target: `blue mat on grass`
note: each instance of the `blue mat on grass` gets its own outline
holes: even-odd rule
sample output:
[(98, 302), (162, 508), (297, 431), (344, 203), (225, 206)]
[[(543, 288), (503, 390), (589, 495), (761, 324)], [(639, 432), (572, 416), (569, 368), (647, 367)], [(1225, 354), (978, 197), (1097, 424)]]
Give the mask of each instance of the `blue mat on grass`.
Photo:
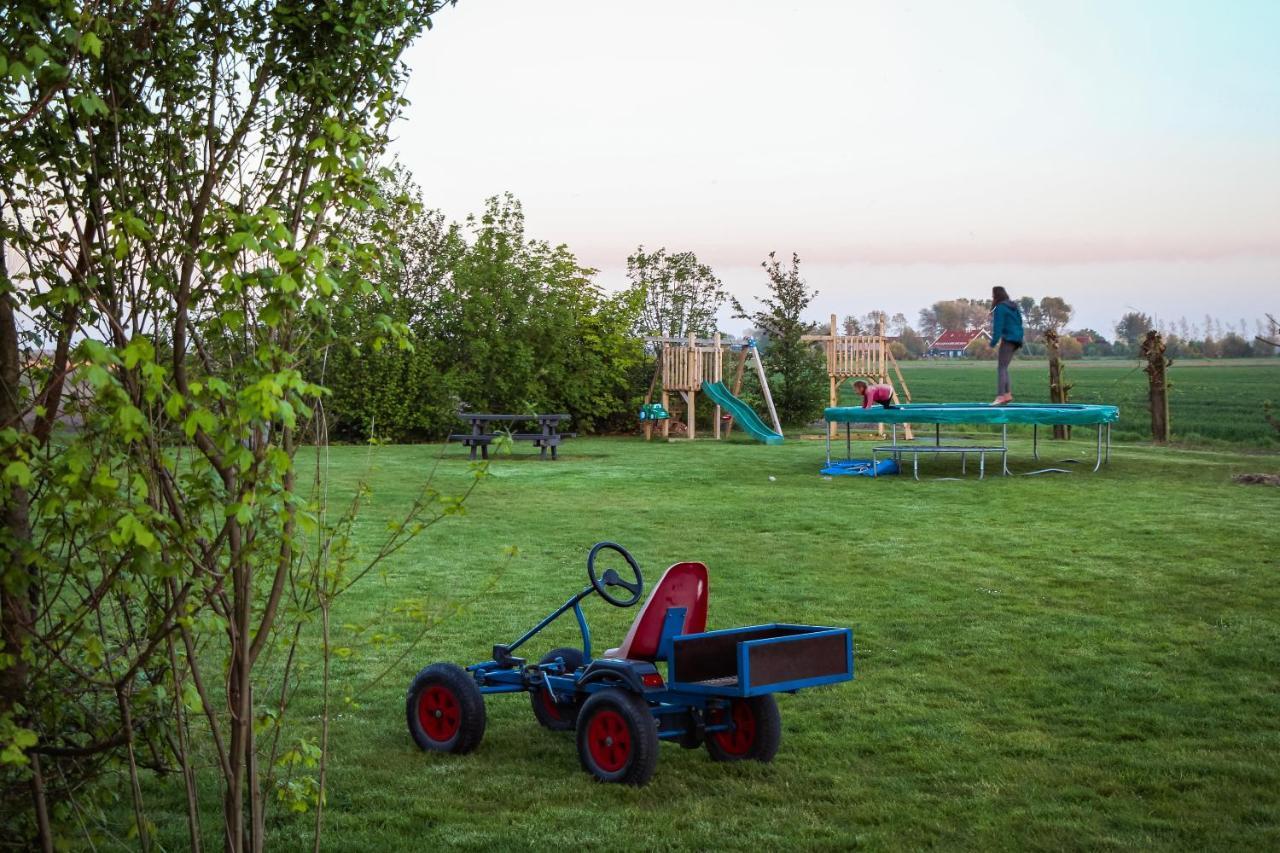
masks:
[[(831, 476), (862, 476), (869, 477), (873, 476), (872, 460), (866, 459), (856, 459), (852, 460), (834, 461), (827, 467), (821, 470), (821, 474)], [(883, 459), (875, 463), (874, 475), (878, 476), (899, 473), (898, 463), (892, 459)]]

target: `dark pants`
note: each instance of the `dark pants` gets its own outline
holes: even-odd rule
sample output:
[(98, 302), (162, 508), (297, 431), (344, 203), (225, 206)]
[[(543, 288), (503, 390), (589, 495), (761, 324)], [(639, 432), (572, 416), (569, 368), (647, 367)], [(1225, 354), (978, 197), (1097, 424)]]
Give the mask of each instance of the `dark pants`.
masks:
[(997, 395), (1011, 394), (1011, 383), (1009, 373), (1009, 366), (1017, 349), (1015, 345), (1006, 340), (1001, 340), (998, 349), (998, 384)]

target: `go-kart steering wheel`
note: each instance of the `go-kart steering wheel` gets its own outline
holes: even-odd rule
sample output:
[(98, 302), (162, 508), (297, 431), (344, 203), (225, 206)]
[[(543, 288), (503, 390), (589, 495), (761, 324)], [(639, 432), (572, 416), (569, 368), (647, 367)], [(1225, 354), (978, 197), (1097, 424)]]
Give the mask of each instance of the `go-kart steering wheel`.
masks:
[[(587, 567), (589, 579), (596, 592), (609, 603), (618, 607), (630, 607), (639, 601), (643, 592), (643, 580), (641, 571), (635, 558), (623, 547), (613, 542), (599, 542), (592, 547), (587, 558)], [(623, 557), (634, 573), (634, 583), (623, 580), (614, 569), (608, 569), (598, 578), (595, 569), (595, 563), (598, 553), (605, 549), (613, 550)], [(631, 593), (631, 597), (626, 599), (614, 598), (607, 589), (613, 586), (621, 587)]]

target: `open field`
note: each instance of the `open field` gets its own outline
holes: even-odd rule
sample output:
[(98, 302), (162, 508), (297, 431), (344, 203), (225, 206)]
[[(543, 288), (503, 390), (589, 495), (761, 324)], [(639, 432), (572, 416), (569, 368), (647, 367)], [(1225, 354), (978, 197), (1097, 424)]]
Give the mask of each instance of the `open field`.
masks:
[[(338, 695), (350, 691), (358, 703), (335, 719), (326, 842), (330, 850), (527, 849), (741, 850), (850, 848), (1275, 849), (1280, 841), (1280, 489), (1233, 485), (1231, 473), (1280, 469), (1276, 456), (1119, 446), (1112, 465), (1097, 475), (952, 481), (821, 479), (822, 444), (800, 440), (769, 448), (737, 438), (733, 441), (662, 444), (622, 438), (573, 440), (559, 464), (537, 462), (526, 447), (496, 461), (462, 517), (444, 522), (398, 555), (338, 605), (336, 624), (370, 624), (393, 639), (379, 646), (342, 631), (335, 642), (356, 652), (337, 661)], [(585, 583), (584, 553), (600, 539), (616, 539), (636, 553), (650, 581), (677, 559), (705, 560), (711, 571), (710, 628), (787, 619), (855, 628), (858, 680), (781, 699), (784, 743), (773, 765), (713, 764), (704, 753), (664, 744), (653, 783), (640, 790), (594, 784), (579, 767), (572, 736), (540, 730), (522, 696), (493, 698), (484, 743), (464, 758), (420, 753), (404, 730), (404, 689), (418, 668), (434, 660), (479, 661), (493, 643), (512, 640)], [(366, 473), (377, 485), (357, 534), (370, 550), (431, 469), (440, 446), (333, 449), (330, 474), (336, 502)], [(497, 589), (454, 614), (406, 656), (415, 625), (395, 609), (404, 602), (441, 608), (474, 598), (499, 573)], [(147, 786), (167, 847), (185, 848), (180, 785), (172, 779)], [(633, 614), (592, 599), (586, 606), (599, 648), (620, 640)], [(275, 849), (296, 849), (307, 840), (312, 818), (276, 814), (272, 830)], [(465, 451), (452, 445), (437, 471), (436, 486), (460, 490), (466, 481)], [(528, 650), (533, 657), (576, 637), (571, 619)], [(315, 726), (315, 688), (307, 686), (290, 714)], [(1028, 444), (1019, 437), (1013, 465), (1026, 471)], [(924, 376), (968, 376), (964, 369), (917, 372)], [(313, 659), (303, 683), (319, 679)]]
[[(1193, 443), (1228, 443), (1264, 447), (1280, 447), (1280, 435), (1264, 418), (1263, 403), (1268, 400), (1280, 406), (1280, 358), (1218, 361), (1176, 361), (1170, 369), (1170, 408), (1175, 441)], [(1114, 429), (1119, 439), (1140, 440), (1150, 437), (1146, 376), (1136, 360), (1086, 360), (1066, 362), (1066, 380), (1075, 385), (1071, 393), (1072, 402), (1113, 404), (1121, 408), (1122, 420)], [(915, 402), (988, 401), (995, 395), (995, 362), (962, 361), (907, 362), (901, 366)], [(1048, 401), (1048, 367), (1044, 360), (1018, 360), (1010, 367), (1015, 396), (1022, 402)]]

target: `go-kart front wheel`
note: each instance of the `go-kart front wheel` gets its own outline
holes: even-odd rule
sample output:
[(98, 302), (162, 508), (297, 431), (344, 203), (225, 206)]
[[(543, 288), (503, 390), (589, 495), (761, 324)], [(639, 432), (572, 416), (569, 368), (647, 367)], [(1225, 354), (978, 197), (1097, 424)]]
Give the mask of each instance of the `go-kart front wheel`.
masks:
[(456, 664), (436, 663), (421, 670), (411, 684), (406, 697), (406, 715), (409, 732), (417, 745), (424, 750), (463, 754), (474, 750), (482, 739), (486, 724), (485, 708), (482, 695), (472, 676)]
[[(573, 692), (562, 692), (554, 695), (545, 686), (530, 693), (532, 709), (536, 719), (543, 726), (553, 731), (569, 731), (574, 729), (579, 709), (579, 700)], [(571, 674), (585, 665), (585, 657), (580, 649), (569, 647), (553, 649), (539, 661), (540, 666), (550, 663), (558, 658), (562, 660), (566, 673)]]
[(732, 761), (753, 760), (763, 762), (772, 761), (780, 745), (781, 733), (780, 713), (773, 695), (766, 695), (732, 700), (727, 709), (718, 709), (707, 713), (707, 722), (712, 725), (731, 723), (730, 729), (708, 733), (704, 743), (712, 759), (718, 761)]
[(594, 694), (584, 702), (577, 719), (577, 745), (582, 767), (598, 781), (640, 786), (647, 783), (655, 770), (659, 746), (657, 724), (646, 702), (637, 695), (620, 688), (610, 688)]

